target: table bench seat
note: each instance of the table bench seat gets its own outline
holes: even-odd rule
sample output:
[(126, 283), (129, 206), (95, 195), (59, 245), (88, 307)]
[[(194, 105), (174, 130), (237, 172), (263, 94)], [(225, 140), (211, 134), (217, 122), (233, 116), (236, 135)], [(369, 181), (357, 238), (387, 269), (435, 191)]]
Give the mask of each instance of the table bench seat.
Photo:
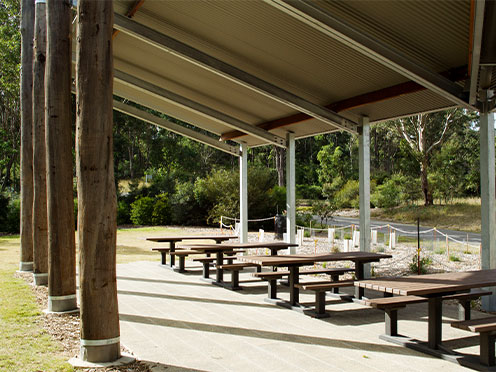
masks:
[(336, 288), (347, 287), (353, 287), (355, 280), (345, 280), (343, 281), (335, 281), (331, 282), (327, 281), (318, 282), (302, 283), (295, 284), (295, 287), (300, 289), (307, 290), (315, 292), (315, 312), (313, 316), (320, 318), (328, 316), (325, 311), (325, 300), (326, 292), (332, 290)]
[(488, 317), (490, 318), (485, 318), (473, 320), (469, 320), (453, 322), (451, 324), (452, 327), (468, 331), (474, 333), (480, 333), (480, 363), (486, 366), (495, 366), (495, 344), (496, 336), (494, 333), (496, 330), (496, 317)]
[[(388, 297), (364, 300), (365, 305), (369, 306), (385, 311), (385, 321), (386, 335), (393, 336), (397, 336), (398, 334), (397, 330), (398, 310), (407, 306), (407, 305), (427, 302), (429, 298), (420, 296), (408, 295), (410, 296), (404, 296)], [(486, 295), (491, 295), (492, 291), (474, 290), (474, 291), (443, 296), (441, 301), (454, 300), (458, 301), (459, 307), (459, 320), (469, 320), (471, 315), (470, 306), (470, 301)]]
[(261, 269), (260, 265), (259, 265), (252, 263), (230, 263), (232, 264), (227, 264), (219, 265), (219, 268), (223, 270), (230, 271), (231, 273), (231, 282), (226, 286), (232, 290), (238, 290), (242, 288), (239, 285), (239, 272), (245, 268), (252, 267), (256, 267), (259, 272)]
[(162, 265), (166, 265), (166, 254), (169, 253), (170, 249), (171, 248), (167, 248), (157, 247), (150, 250), (155, 251), (162, 253), (161, 254), (161, 263)]
[[(203, 268), (202, 273), (202, 277), (206, 279), (210, 278), (210, 266), (211, 264), (215, 264), (217, 258), (213, 257), (200, 257), (198, 258), (193, 258), (193, 261), (202, 263)], [(236, 254), (242, 252), (243, 252), (243, 250), (241, 251), (234, 251), (224, 252), (225, 257), (224, 258), (227, 262), (228, 264), (232, 264), (234, 259), (236, 258)]]

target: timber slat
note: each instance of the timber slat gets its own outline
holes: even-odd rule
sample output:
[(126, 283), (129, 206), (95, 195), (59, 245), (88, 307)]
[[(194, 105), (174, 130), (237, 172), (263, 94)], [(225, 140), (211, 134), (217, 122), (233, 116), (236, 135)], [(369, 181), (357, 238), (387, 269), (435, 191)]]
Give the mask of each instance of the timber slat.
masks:
[(304, 283), (301, 283), (295, 284), (295, 287), (305, 290), (318, 291), (327, 291), (336, 288), (353, 286), (355, 281), (351, 280), (345, 280), (347, 281), (329, 282)]
[(496, 317), (490, 317), (486, 318), (472, 320), (453, 322), (451, 324), (452, 327), (457, 328), (475, 333), (485, 332), (496, 331)]

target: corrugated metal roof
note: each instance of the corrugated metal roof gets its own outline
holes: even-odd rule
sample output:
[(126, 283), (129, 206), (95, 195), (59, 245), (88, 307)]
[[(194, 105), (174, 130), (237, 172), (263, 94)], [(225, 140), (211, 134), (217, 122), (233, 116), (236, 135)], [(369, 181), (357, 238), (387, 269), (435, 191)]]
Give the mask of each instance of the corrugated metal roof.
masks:
[[(132, 20), (171, 37), (316, 104), (326, 105), (406, 82), (406, 78), (370, 58), (322, 33), (261, 0), (243, 1), (196, 1), (146, 1)], [(440, 72), (467, 64), (470, 32), (470, 0), (431, 1), (419, 0), (366, 0), (344, 1), (316, 1), (321, 8), (362, 32), (394, 48), (436, 72)], [(253, 126), (297, 113), (294, 109), (282, 104), (128, 35), (121, 31), (114, 41), (115, 67), (128, 73), (234, 117)], [(451, 102), (430, 91), (419, 91), (383, 101), (366, 104), (339, 114), (357, 122), (360, 115), (369, 115), (371, 122), (454, 106)], [(150, 94), (116, 82), (114, 93), (220, 135), (232, 131), (230, 127)], [(275, 134), (284, 137), (287, 131), (293, 131), (298, 138), (334, 130), (337, 128), (314, 119), (271, 130)], [(116, 13), (125, 14), (135, 1), (114, 1)], [(264, 141), (251, 136), (240, 137), (251, 146), (262, 145)]]

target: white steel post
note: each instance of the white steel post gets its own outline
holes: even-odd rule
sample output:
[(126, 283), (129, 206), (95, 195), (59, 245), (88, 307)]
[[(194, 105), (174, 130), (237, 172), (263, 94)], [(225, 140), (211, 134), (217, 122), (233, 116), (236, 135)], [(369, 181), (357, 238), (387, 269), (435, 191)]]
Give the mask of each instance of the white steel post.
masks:
[(241, 151), (240, 162), (240, 229), (239, 238), (241, 243), (248, 243), (248, 183), (247, 160), (247, 146), (244, 142), (240, 146)]
[[(359, 213), (360, 233), (359, 237), (360, 247), (360, 251), (369, 252), (370, 250), (370, 166), (370, 127), (368, 117), (360, 117), (359, 136)], [(365, 277), (370, 277), (370, 264), (366, 264), (364, 267), (364, 273)]]
[[(296, 209), (295, 186), (295, 140), (294, 133), (288, 133), (287, 136), (286, 170), (286, 201), (287, 221), (286, 225), (287, 239), (287, 243), (295, 243), (296, 223)], [(290, 254), (296, 254), (296, 247), (290, 247)]]
[[(481, 112), (480, 117), (480, 170), (481, 192), (481, 242), (482, 246), (481, 253), (481, 269), (496, 269), (496, 235), (495, 224), (496, 222), (495, 213), (495, 144), (494, 140), (495, 136), (494, 126), (495, 124), (495, 113)], [(496, 311), (496, 294), (490, 296), (483, 296), (482, 301), (482, 306), (485, 311)]]

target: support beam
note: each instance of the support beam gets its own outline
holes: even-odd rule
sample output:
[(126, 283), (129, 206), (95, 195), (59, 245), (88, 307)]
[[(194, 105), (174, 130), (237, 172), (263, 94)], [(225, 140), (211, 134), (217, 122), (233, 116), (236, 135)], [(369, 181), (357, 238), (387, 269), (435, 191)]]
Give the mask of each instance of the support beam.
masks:
[[(359, 241), (360, 243), (360, 251), (366, 252), (370, 251), (371, 234), (370, 213), (370, 127), (368, 117), (362, 117), (360, 120), (361, 127), (359, 127), (359, 209), (360, 235)], [(370, 277), (370, 264), (366, 264), (364, 267), (364, 274), (365, 278)]]
[[(425, 90), (426, 88), (413, 81), (402, 83), (385, 88), (363, 94), (328, 104), (325, 107), (336, 112), (340, 112), (375, 103)], [(301, 123), (312, 118), (311, 116), (302, 113), (299, 113), (258, 124), (257, 127), (267, 130), (270, 130), (294, 124)], [(467, 76), (467, 66), (462, 66), (457, 68), (446, 71), (440, 74), (454, 81), (466, 80)], [(238, 131), (231, 131), (221, 134), (221, 141), (231, 140), (243, 136), (245, 133)]]
[(45, 133), (45, 72), (46, 50), (46, 5), (44, 1), (35, 1), (35, 27), (34, 50), (33, 79), (33, 169), (34, 189), (33, 212), (33, 276), (35, 285), (48, 285), (48, 233), (47, 210), (46, 150)]
[(245, 133), (261, 139), (272, 144), (282, 147), (287, 146), (284, 139), (269, 132), (225, 114), (172, 92), (118, 70), (114, 70), (114, 78), (129, 86), (136, 88), (148, 93), (151, 93), (160, 98), (214, 120), (229, 127), (243, 131)]
[(239, 148), (224, 143), (215, 138), (195, 131), (157, 116), (145, 111), (139, 109), (135, 107), (116, 100), (114, 100), (113, 103), (114, 110), (124, 113), (128, 115), (173, 132), (217, 149), (236, 156), (240, 156), (240, 152)]
[(114, 174), (113, 153), (112, 115), (113, 71), (113, 58), (112, 39), (113, 1), (78, 0), (76, 83), (77, 90), (76, 161), (78, 201), (78, 227), (80, 258), (79, 279), (81, 314), (81, 325), (80, 356), (83, 361), (98, 363), (112, 362), (120, 358), (120, 338), (116, 272), (116, 209), (117, 205)]
[(418, 83), (458, 105), (473, 109), (462, 97), (462, 87), (419, 63), (414, 61), (400, 51), (355, 29), (309, 0), (294, 1), (290, 0), (264, 0), (269, 4), (300, 21), (351, 48), (409, 79)]
[[(486, 112), (480, 113), (480, 166), (481, 188), (481, 242), (482, 246), (481, 259), (481, 269), (496, 269), (496, 246), (495, 187), (495, 151), (494, 144), (495, 132), (494, 128), (495, 122), (495, 114)], [(487, 311), (496, 311), (496, 294), (491, 296), (484, 296), (482, 300), (483, 309)]]
[(485, 8), (484, 23), (483, 32), (481, 53), (480, 62), (481, 66), (496, 66), (496, 2), (492, 1), (486, 1)]
[[(286, 204), (287, 220), (286, 224), (287, 240), (288, 243), (295, 243), (296, 223), (296, 208), (295, 185), (295, 137), (294, 133), (288, 133), (287, 138), (286, 169)], [(296, 247), (290, 247), (290, 254), (296, 254)]]
[(326, 123), (334, 127), (354, 133), (356, 133), (357, 125), (351, 121), (324, 107), (313, 103), (307, 100), (222, 61), (170, 37), (138, 23), (122, 15), (115, 14), (114, 26), (115, 28), (151, 45), (180, 58), (196, 65), (265, 96), (296, 110), (305, 113)]
[(241, 243), (248, 243), (248, 168), (247, 161), (248, 157), (247, 150), (248, 146), (243, 142), (240, 146), (241, 155), (240, 160), (240, 227), (239, 238)]
[(32, 130), (33, 132), (32, 107), (33, 71), (33, 45), (34, 31), (35, 5), (32, 0), (21, 0), (21, 57), (20, 80), (20, 100), (21, 122), (21, 147), (20, 162), (21, 192), (20, 235), (20, 256), (19, 271), (33, 271), (33, 237), (32, 218), (33, 196), (33, 151)]
[(48, 220), (49, 242), (48, 310), (52, 313), (77, 310), (76, 289), (76, 256), (74, 206), (73, 191), (73, 141), (72, 131), (73, 123), (71, 105), (71, 87), (72, 83), (71, 62), (72, 11), (68, 1), (47, 0), (47, 51), (46, 74), (46, 114), (47, 176)]
[(483, 29), (484, 20), (485, 0), (473, 1), (473, 20), (471, 23), (473, 27), (471, 33), (472, 38), (470, 41), (471, 45), (469, 65), (470, 69), (470, 79), (469, 102), (471, 105), (475, 105), (477, 101), (477, 87), (479, 72), (479, 68), (481, 53), (481, 49)]

